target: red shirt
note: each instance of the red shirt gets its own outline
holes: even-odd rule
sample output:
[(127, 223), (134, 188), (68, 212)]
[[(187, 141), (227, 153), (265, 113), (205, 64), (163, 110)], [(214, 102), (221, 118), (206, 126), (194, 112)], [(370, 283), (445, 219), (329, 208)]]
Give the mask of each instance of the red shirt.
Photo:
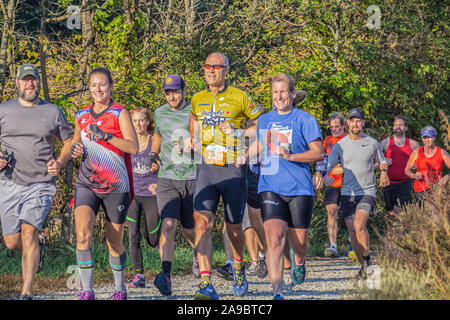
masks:
[(430, 188), (431, 184), (437, 183), (442, 176), (443, 163), (443, 159), (440, 147), (436, 147), (436, 150), (433, 156), (429, 158), (424, 154), (424, 148), (423, 146), (419, 148), (415, 164), (418, 172), (422, 173), (422, 179), (414, 181), (414, 192), (421, 192), (425, 191)]
[(111, 133), (114, 137), (123, 138), (119, 123), (119, 118), (120, 114), (125, 108), (114, 101), (105, 111), (95, 117), (92, 113), (92, 105), (87, 106), (77, 112), (76, 116), (81, 132), (81, 139), (84, 146), (85, 155), (83, 159), (78, 177), (77, 182), (87, 186), (95, 192), (103, 194), (108, 193), (120, 193), (133, 192), (133, 187), (131, 159), (130, 155), (118, 149), (106, 141), (90, 141), (87, 132), (87, 127), (91, 124), (96, 124), (104, 133)]
[[(328, 157), (334, 145), (348, 134), (346, 133), (345, 132), (342, 136), (336, 137), (332, 135), (325, 138), (323, 143), (324, 149)], [(333, 184), (330, 186), (340, 188), (342, 184), (342, 178), (343, 174), (335, 174), (333, 173), (334, 169), (335, 168), (333, 168), (330, 174), (330, 175), (334, 180)]]
[(410, 179), (404, 172), (407, 163), (410, 156), (412, 152), (409, 138), (405, 138), (405, 144), (401, 147), (397, 146), (394, 141), (394, 137), (391, 137), (389, 144), (384, 157), (392, 159), (392, 164), (388, 166), (388, 176), (391, 183), (399, 183)]

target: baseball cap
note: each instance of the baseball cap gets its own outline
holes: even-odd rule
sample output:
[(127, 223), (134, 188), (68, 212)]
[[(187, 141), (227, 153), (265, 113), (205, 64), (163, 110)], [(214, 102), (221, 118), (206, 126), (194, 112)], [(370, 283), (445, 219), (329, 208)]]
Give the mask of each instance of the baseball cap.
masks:
[(163, 84), (163, 90), (175, 90), (182, 89), (185, 87), (185, 83), (184, 81), (179, 75), (173, 74), (174, 75), (170, 75), (164, 79)]
[(350, 110), (347, 117), (349, 119), (353, 117), (356, 117), (362, 120), (364, 120), (364, 112), (361, 110), (357, 108), (354, 108)]
[(32, 64), (27, 63), (22, 65), (18, 68), (17, 77), (20, 81), (21, 80), (28, 75), (32, 75), (33, 76), (37, 79), (41, 78), (40, 77), (37, 67)]
[(430, 126), (426, 126), (428, 127), (424, 127), (421, 131), (421, 137), (433, 137), (437, 135), (436, 129)]

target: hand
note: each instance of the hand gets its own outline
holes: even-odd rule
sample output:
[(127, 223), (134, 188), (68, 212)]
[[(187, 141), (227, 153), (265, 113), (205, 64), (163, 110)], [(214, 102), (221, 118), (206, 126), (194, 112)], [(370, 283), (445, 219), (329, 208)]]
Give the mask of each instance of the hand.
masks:
[(238, 168), (243, 165), (246, 164), (247, 160), (245, 156), (240, 155), (239, 154), (236, 158), (235, 166)]
[(72, 158), (76, 158), (82, 156), (84, 153), (84, 146), (83, 144), (79, 142), (76, 142), (72, 144), (70, 153)]
[(414, 179), (417, 180), (421, 180), (422, 178), (423, 177), (421, 172), (416, 172), (414, 175)]
[(223, 122), (219, 124), (219, 128), (227, 135), (234, 135), (233, 124), (231, 123), (225, 123)]
[(151, 168), (150, 167), (149, 172), (153, 173), (159, 170), (159, 166), (160, 167), (158, 163), (154, 162), (153, 161)]
[(290, 161), (290, 153), (288, 153), (286, 149), (282, 146), (279, 146), (276, 151), (277, 154), (282, 158), (286, 160)]
[(388, 175), (386, 171), (382, 171), (380, 177), (380, 181), (379, 186), (382, 187), (388, 187), (386, 186), (390, 185), (390, 181)]
[(339, 164), (335, 166), (332, 170), (332, 174), (336, 175), (340, 175), (343, 174), (344, 170), (343, 172), (343, 168), (341, 164)]
[(97, 141), (97, 140), (101, 141), (104, 140), (106, 133), (101, 130), (96, 124), (90, 124), (88, 127), (88, 128), (87, 132), (89, 136), (89, 140), (93, 141)]
[(322, 174), (320, 172), (316, 171), (313, 177), (313, 185), (315, 190), (318, 190), (323, 186), (324, 182)]
[(152, 194), (156, 194), (157, 184), (150, 184), (148, 187), (148, 189)]
[(160, 157), (159, 157), (157, 153), (153, 152), (152, 151), (149, 155), (149, 160), (152, 167), (150, 171), (153, 172), (152, 170), (153, 170), (155, 163), (158, 167), (161, 166), (162, 166)]
[(12, 155), (7, 152), (8, 151), (2, 151), (4, 152), (0, 152), (0, 171), (1, 171), (7, 166), (11, 167), (11, 163), (10, 165), (12, 159)]
[(386, 158), (386, 161), (388, 165), (391, 165), (393, 161), (392, 162), (392, 158)]
[(53, 159), (47, 163), (48, 171), (48, 173), (52, 176), (57, 176), (59, 172), (62, 167), (62, 165), (57, 160)]
[(333, 184), (335, 180), (327, 173), (323, 178), (323, 181), (326, 186), (329, 186)]

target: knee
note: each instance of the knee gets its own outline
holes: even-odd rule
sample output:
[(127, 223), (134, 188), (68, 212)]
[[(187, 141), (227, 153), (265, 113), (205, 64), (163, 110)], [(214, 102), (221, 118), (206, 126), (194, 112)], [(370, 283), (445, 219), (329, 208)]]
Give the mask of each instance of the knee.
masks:
[(362, 233), (366, 231), (366, 227), (365, 224), (358, 221), (355, 221), (354, 224), (354, 228), (356, 233)]
[(16, 251), (20, 251), (22, 246), (21, 245), (21, 237), (12, 239), (5, 237), (4, 238), (4, 243), (5, 245), (8, 249)]
[(203, 234), (207, 233), (212, 232), (213, 227), (213, 223), (212, 219), (210, 219), (202, 215), (196, 215), (195, 220), (195, 232), (199, 234)]
[(90, 232), (82, 231), (78, 231), (77, 234), (77, 247), (80, 249), (84, 250), (89, 248), (91, 243), (92, 235)]
[(171, 236), (175, 234), (177, 225), (177, 220), (171, 219), (164, 219), (163, 223), (162, 224), (162, 233), (167, 236)]

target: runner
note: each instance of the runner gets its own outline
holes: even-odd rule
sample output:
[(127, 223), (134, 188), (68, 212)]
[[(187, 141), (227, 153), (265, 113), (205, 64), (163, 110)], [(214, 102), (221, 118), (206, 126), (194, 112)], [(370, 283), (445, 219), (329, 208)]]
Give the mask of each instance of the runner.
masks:
[[(435, 145), (437, 133), (436, 129), (430, 126), (426, 126), (421, 131), (421, 135), (424, 145), (412, 152), (409, 158), (404, 171), (408, 177), (414, 180), (414, 189), (416, 197), (420, 202), (422, 202), (425, 192), (430, 189), (431, 185), (437, 183), (440, 185), (444, 185), (449, 181), (450, 173), (443, 177), (442, 176), (443, 163), (450, 169), (450, 156), (445, 150)], [(412, 172), (415, 166), (416, 172)]]
[(343, 177), (341, 189), (341, 204), (342, 216), (345, 220), (346, 225), (350, 235), (351, 243), (361, 265), (361, 268), (357, 276), (364, 277), (367, 271), (367, 267), (371, 265), (369, 250), (369, 235), (366, 226), (369, 215), (375, 207), (376, 199), (376, 178), (374, 172), (374, 162), (379, 161), (381, 171), (380, 182), (380, 187), (386, 187), (389, 183), (389, 179), (387, 175), (387, 164), (378, 141), (363, 132), (365, 122), (364, 117), (364, 113), (359, 109), (355, 108), (350, 110), (348, 115), (347, 122), (349, 130), (349, 134), (337, 142), (332, 149), (328, 159), (327, 171), (324, 181), (325, 185), (330, 186), (335, 181), (330, 175), (333, 168), (339, 163), (343, 166)]
[(291, 274), (292, 280), (296, 285), (304, 282), (306, 274), (305, 262), (308, 249), (308, 236), (314, 200), (314, 191), (308, 163), (322, 160), (324, 154), (321, 142), (321, 131), (316, 119), (309, 114), (299, 109), (293, 107), (293, 101), (296, 95), (295, 88), (295, 81), (291, 75), (279, 74), (272, 79), (272, 98), (277, 110), (263, 115), (259, 118), (257, 135), (258, 143), (253, 144), (249, 151), (249, 156), (253, 155), (256, 149), (264, 150), (264, 159), (258, 186), (261, 202), (261, 210), (267, 242), (267, 266), (274, 294), (274, 299), (284, 299), (281, 291), (283, 272), (283, 253), (287, 239), (291, 247)]
[[(163, 89), (167, 103), (161, 106), (155, 110), (155, 132), (153, 136), (153, 141), (151, 157), (161, 164), (158, 175), (157, 198), (160, 215), (162, 221), (161, 228), (161, 235), (159, 248), (163, 271), (156, 276), (154, 284), (161, 294), (167, 296), (172, 294), (172, 289), (170, 276), (173, 256), (175, 249), (175, 236), (177, 221), (180, 221), (184, 235), (192, 247), (194, 247), (195, 235), (195, 224), (193, 216), (193, 198), (196, 174), (196, 166), (191, 157), (191, 149), (189, 127), (189, 120), (191, 112), (191, 103), (185, 99), (186, 89), (184, 80), (179, 75), (169, 75), (163, 82)], [(193, 250), (193, 267), (194, 275), (198, 276), (196, 256)], [(157, 154), (161, 153), (159, 161)]]
[(420, 147), (419, 143), (405, 136), (405, 134), (408, 128), (408, 121), (406, 117), (399, 115), (394, 118), (394, 122), (393, 126), (394, 136), (382, 140), (380, 144), (388, 164), (388, 176), (391, 184), (383, 189), (383, 193), (387, 212), (389, 217), (393, 218), (401, 212), (401, 208), (411, 200), (412, 188), (412, 181), (405, 173), (405, 168), (410, 155), (416, 149)]
[(254, 105), (249, 95), (241, 90), (227, 85), (225, 78), (229, 71), (228, 57), (216, 52), (209, 55), (206, 60), (204, 67), (204, 73), (208, 88), (195, 94), (192, 99), (192, 112), (190, 124), (191, 136), (194, 146), (196, 142), (196, 137), (200, 137), (203, 162), (198, 165), (196, 188), (194, 199), (196, 235), (195, 241), (202, 280), (198, 290), (195, 295), (194, 299), (218, 299), (218, 295), (211, 283), (212, 251), (212, 230), (214, 225), (215, 213), (221, 196), (224, 203), (226, 228), (232, 247), (234, 258), (234, 279), (232, 287), (233, 295), (238, 296), (244, 296), (248, 289), (248, 285), (245, 274), (245, 266), (243, 262), (245, 241), (242, 229), (242, 222), (247, 196), (246, 166), (244, 165), (244, 132), (243, 127), (247, 118), (256, 119), (262, 112), (258, 106)]
[(134, 288), (144, 288), (146, 283), (144, 272), (143, 260), (141, 246), (141, 216), (142, 210), (144, 211), (145, 229), (144, 237), (148, 245), (154, 248), (158, 245), (160, 232), (160, 221), (156, 198), (157, 172), (150, 172), (153, 164), (149, 162), (149, 155), (151, 150), (153, 129), (154, 125), (152, 116), (146, 108), (136, 108), (130, 111), (132, 121), (137, 135), (139, 147), (139, 152), (135, 155), (131, 155), (132, 166), (133, 171), (134, 196), (127, 213), (127, 224), (129, 236), (129, 250), (135, 275), (128, 286)]
[[(332, 169), (331, 176), (334, 180), (333, 184), (325, 187), (325, 197), (324, 201), (326, 206), (327, 214), (327, 229), (330, 243), (329, 247), (325, 249), (324, 255), (327, 257), (339, 257), (337, 246), (337, 239), (338, 225), (337, 216), (339, 209), (341, 194), (342, 173), (343, 173), (341, 164), (339, 164)], [(323, 184), (322, 175), (326, 173), (327, 159), (334, 145), (348, 134), (345, 131), (345, 117), (341, 114), (337, 112), (334, 112), (329, 119), (330, 128), (332, 135), (325, 137), (323, 144), (326, 154), (325, 159), (317, 164), (314, 182), (318, 184), (317, 187), (319, 187)], [(351, 247), (350, 240), (349, 241), (349, 247), (347, 253), (352, 260), (356, 259), (356, 256)]]
[(113, 81), (109, 70), (105, 68), (96, 68), (89, 74), (89, 89), (94, 102), (77, 112), (75, 126), (75, 132), (72, 147), (72, 158), (83, 156), (76, 183), (75, 202), (75, 222), (77, 237), (76, 253), (77, 261), (80, 271), (82, 289), (79, 293), (79, 300), (94, 300), (95, 296), (92, 286), (94, 260), (91, 246), (93, 228), (100, 205), (104, 209), (106, 218), (105, 226), (107, 243), (109, 252), (109, 260), (115, 283), (115, 291), (111, 298), (113, 300), (127, 300), (127, 293), (124, 278), (126, 262), (126, 252), (122, 242), (124, 225), (133, 187), (132, 172), (130, 154), (136, 154), (139, 148), (137, 139), (130, 115), (126, 108), (111, 100)]
[[(32, 288), (36, 274), (42, 265), (44, 242), (40, 232), (45, 219), (50, 209), (56, 190), (55, 184), (58, 173), (70, 158), (70, 143), (73, 131), (64, 114), (60, 108), (39, 98), (40, 88), (40, 76), (37, 68), (31, 64), (24, 64), (19, 67), (15, 83), (18, 93), (18, 98), (0, 104), (0, 215), (4, 244), (11, 250), (22, 251), (22, 272), (23, 284), (19, 300), (32, 300)], [(64, 143), (59, 156), (55, 156), (55, 138), (59, 139)]]

